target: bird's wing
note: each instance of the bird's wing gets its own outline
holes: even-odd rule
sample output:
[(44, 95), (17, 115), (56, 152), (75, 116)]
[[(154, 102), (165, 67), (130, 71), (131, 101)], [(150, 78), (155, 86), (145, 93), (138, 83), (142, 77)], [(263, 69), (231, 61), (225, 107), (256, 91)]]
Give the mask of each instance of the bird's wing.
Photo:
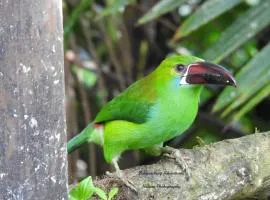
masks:
[(122, 93), (106, 104), (101, 110), (96, 117), (95, 120), (96, 123), (100, 123), (108, 121), (117, 120), (124, 120), (136, 123), (142, 123), (146, 122), (149, 113), (151, 108), (156, 101), (156, 95), (153, 78), (149, 77), (149, 76), (133, 84)]

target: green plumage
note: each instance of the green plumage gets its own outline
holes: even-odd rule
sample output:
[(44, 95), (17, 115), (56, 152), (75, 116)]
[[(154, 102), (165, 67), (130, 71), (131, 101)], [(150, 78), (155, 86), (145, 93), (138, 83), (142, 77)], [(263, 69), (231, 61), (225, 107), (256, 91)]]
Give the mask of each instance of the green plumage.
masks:
[[(201, 59), (190, 56), (173, 56), (164, 60), (156, 70), (147, 76), (133, 84), (122, 93), (104, 106), (95, 118), (94, 122), (87, 127), (84, 131), (69, 142), (68, 149), (69, 152), (83, 143), (83, 140), (97, 143), (103, 146), (105, 161), (110, 162), (124, 151), (131, 149), (148, 149), (164, 142), (182, 133), (191, 125), (195, 118), (197, 113), (200, 95), (202, 86), (198, 85), (179, 85), (180, 81), (183, 74), (176, 71), (175, 67), (178, 63), (187, 66), (192, 63), (202, 61)], [(95, 128), (93, 123), (102, 124), (102, 128)]]
[(146, 122), (149, 111), (156, 101), (157, 97), (155, 89), (153, 86), (155, 81), (154, 77), (150, 75), (139, 81), (133, 84), (122, 93), (104, 106), (95, 118), (95, 122), (99, 123), (114, 120), (124, 120), (136, 123), (142, 123)]

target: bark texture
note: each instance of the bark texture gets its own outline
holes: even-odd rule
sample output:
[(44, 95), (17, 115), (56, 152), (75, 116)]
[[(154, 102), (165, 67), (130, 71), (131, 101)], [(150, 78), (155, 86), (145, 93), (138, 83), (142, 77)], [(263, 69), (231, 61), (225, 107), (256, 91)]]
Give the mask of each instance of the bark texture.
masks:
[[(184, 156), (192, 174), (191, 178), (187, 180), (181, 169), (173, 159), (165, 158), (161, 159), (158, 163), (150, 165), (137, 167), (130, 169), (124, 170), (124, 174), (137, 188), (138, 194), (136, 194), (124, 186), (120, 187), (120, 191), (118, 195), (118, 199), (170, 199), (193, 200), (211, 200), (234, 199), (268, 199), (270, 195), (270, 131), (263, 133), (258, 133), (236, 139), (226, 140), (213, 144), (189, 150), (185, 149), (180, 149), (181, 154)], [(115, 185), (122, 186), (116, 179), (106, 177), (96, 181), (98, 185), (108, 189)]]
[(15, 0), (0, 1), (0, 200), (66, 199), (67, 199), (67, 183), (66, 140), (64, 102), (63, 44), (62, 15), (62, 2), (58, 0), (25, 0), (21, 1)]

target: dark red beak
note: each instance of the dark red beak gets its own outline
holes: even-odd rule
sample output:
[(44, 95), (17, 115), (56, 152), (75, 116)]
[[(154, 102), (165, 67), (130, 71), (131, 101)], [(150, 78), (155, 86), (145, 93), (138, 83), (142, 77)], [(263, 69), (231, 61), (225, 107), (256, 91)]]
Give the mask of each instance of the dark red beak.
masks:
[(236, 81), (235, 79), (230, 72), (221, 66), (214, 64), (206, 62), (196, 62), (198, 63), (191, 64), (187, 67), (185, 72), (183, 74), (180, 84), (207, 84), (226, 85), (230, 85), (236, 87)]

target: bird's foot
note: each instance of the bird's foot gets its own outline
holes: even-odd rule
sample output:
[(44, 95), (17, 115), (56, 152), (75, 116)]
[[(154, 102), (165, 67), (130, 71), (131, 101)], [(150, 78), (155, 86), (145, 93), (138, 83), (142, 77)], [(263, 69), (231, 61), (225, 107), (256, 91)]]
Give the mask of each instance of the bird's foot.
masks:
[(107, 170), (106, 175), (110, 176), (108, 177), (117, 178), (121, 180), (125, 185), (136, 193), (137, 193), (137, 191), (133, 183), (129, 180), (127, 180), (126, 175), (125, 177), (121, 170), (116, 170), (116, 172), (114, 173), (108, 172)]
[(170, 158), (175, 159), (176, 163), (181, 167), (184, 172), (186, 176), (186, 178), (188, 181), (191, 176), (191, 173), (189, 168), (185, 160), (181, 154), (181, 152), (177, 149), (172, 148), (172, 147), (167, 146), (162, 148), (162, 152), (164, 153), (163, 155)]

